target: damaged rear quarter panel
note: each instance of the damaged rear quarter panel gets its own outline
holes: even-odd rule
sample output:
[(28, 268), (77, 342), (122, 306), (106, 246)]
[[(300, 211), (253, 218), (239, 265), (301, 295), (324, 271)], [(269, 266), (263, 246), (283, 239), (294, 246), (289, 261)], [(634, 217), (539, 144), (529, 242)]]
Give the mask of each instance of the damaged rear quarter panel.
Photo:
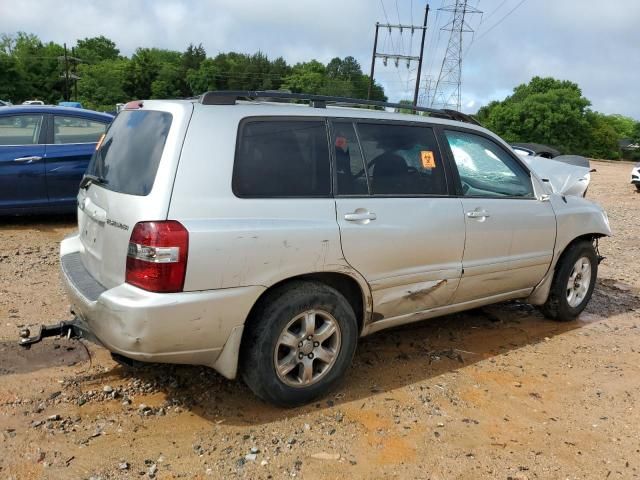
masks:
[(318, 272), (335, 272), (353, 275), (353, 271), (343, 258), (337, 226), (334, 213), (332, 218), (322, 221), (287, 219), (255, 219), (247, 218), (188, 221), (184, 223), (190, 233), (190, 250), (207, 253), (201, 258), (189, 258), (185, 291), (219, 289), (252, 285), (270, 286), (282, 280), (300, 275)]

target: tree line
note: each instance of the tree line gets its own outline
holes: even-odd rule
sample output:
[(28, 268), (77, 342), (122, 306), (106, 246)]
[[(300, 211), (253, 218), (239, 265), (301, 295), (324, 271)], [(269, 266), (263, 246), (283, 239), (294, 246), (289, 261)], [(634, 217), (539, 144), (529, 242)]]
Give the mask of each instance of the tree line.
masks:
[[(77, 99), (87, 108), (102, 111), (113, 111), (116, 104), (134, 99), (185, 98), (196, 96), (208, 90), (272, 90), (285, 89), (295, 92), (362, 98), (366, 98), (369, 80), (354, 57), (335, 58), (326, 64), (315, 60), (290, 65), (281, 57), (270, 59), (262, 51), (251, 55), (234, 52), (221, 53), (209, 58), (203, 46), (190, 44), (183, 52), (153, 48), (139, 48), (129, 57), (122, 55), (114, 42), (103, 36), (81, 39), (69, 48), (67, 60), (78, 80), (70, 92), (65, 86), (65, 51), (62, 45), (52, 42), (43, 42), (36, 35), (20, 32), (0, 35), (0, 98), (18, 103), (32, 98), (54, 104), (77, 92)], [(601, 158), (618, 159), (622, 153), (618, 145), (619, 140), (627, 139), (640, 143), (640, 122), (621, 115), (606, 115), (592, 110), (590, 102), (575, 82), (536, 77), (527, 84), (519, 85), (505, 100), (492, 102), (478, 111), (476, 117), (482, 124), (508, 141), (541, 143), (555, 146), (563, 152)], [(374, 100), (386, 100), (384, 89), (375, 82), (371, 93)], [(629, 156), (640, 156), (637, 150)]]
[[(67, 62), (72, 64), (77, 78), (77, 99), (87, 108), (104, 111), (113, 111), (117, 103), (133, 99), (174, 98), (186, 98), (196, 96), (208, 90), (268, 90), (287, 89), (291, 91), (329, 95), (366, 98), (370, 78), (363, 73), (360, 64), (352, 57), (334, 58), (326, 65), (316, 60), (289, 65), (282, 57), (271, 59), (261, 52), (250, 55), (236, 52), (221, 53), (212, 58), (208, 57), (203, 46), (190, 44), (184, 52), (153, 48), (138, 48), (131, 57), (123, 56), (113, 41), (103, 36), (79, 40), (68, 51)], [(36, 35), (20, 32), (14, 35), (0, 35), (0, 99), (8, 99), (16, 103), (29, 99), (37, 99), (54, 104), (66, 97), (64, 47), (53, 42), (44, 43)], [(386, 100), (383, 88), (375, 83), (371, 94), (374, 100)]]
[(554, 146), (564, 153), (581, 155), (593, 158), (618, 159), (623, 155), (628, 159), (640, 158), (640, 151), (621, 151), (618, 141), (626, 139), (640, 143), (640, 123), (632, 118), (617, 114), (606, 115), (590, 109), (591, 103), (583, 94), (578, 85), (572, 82), (548, 78), (534, 77), (529, 83), (517, 86), (511, 95), (502, 101), (494, 101), (479, 110), (476, 117), (483, 125), (496, 133), (509, 142), (525, 142), (540, 143)]

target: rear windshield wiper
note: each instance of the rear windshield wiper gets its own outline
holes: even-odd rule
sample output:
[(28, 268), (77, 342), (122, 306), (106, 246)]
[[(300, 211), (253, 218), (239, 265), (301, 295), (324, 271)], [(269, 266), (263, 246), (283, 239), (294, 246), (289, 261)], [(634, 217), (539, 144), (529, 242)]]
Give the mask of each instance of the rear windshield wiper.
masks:
[(82, 179), (79, 186), (80, 189), (86, 189), (92, 184), (105, 184), (108, 182), (102, 177), (91, 174), (85, 174)]

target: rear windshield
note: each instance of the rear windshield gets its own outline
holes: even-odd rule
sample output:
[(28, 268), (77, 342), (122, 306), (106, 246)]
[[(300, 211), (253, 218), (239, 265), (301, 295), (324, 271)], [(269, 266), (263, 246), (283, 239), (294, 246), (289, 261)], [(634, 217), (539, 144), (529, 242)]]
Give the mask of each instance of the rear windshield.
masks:
[(88, 168), (88, 173), (99, 177), (105, 182), (100, 186), (116, 192), (141, 196), (148, 195), (152, 188), (172, 120), (172, 115), (166, 112), (137, 110), (131, 111), (125, 110), (120, 113), (111, 124), (99, 148), (95, 153)]

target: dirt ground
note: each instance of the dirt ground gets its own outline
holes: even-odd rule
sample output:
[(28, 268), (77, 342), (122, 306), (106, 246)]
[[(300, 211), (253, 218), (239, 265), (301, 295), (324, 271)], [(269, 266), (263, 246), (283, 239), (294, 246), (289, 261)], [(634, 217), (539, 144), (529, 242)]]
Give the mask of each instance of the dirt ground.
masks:
[(588, 196), (602, 204), (608, 211), (615, 237), (601, 241), (601, 251), (606, 257), (591, 304), (576, 322), (556, 323), (544, 319), (534, 308), (513, 302), (437, 319), (369, 336), (360, 342), (353, 367), (342, 387), (319, 403), (291, 410), (275, 409), (257, 400), (241, 382), (229, 381), (203, 367), (152, 365), (136, 372), (114, 363), (106, 351), (90, 344), (50, 339), (23, 352), (16, 344), (19, 327), (70, 318), (58, 275), (58, 242), (74, 228), (72, 217), (0, 219), (0, 479), (61, 478), (279, 478), (526, 479), (636, 478), (640, 476), (640, 248), (640, 196), (628, 182), (631, 165), (597, 162)]

